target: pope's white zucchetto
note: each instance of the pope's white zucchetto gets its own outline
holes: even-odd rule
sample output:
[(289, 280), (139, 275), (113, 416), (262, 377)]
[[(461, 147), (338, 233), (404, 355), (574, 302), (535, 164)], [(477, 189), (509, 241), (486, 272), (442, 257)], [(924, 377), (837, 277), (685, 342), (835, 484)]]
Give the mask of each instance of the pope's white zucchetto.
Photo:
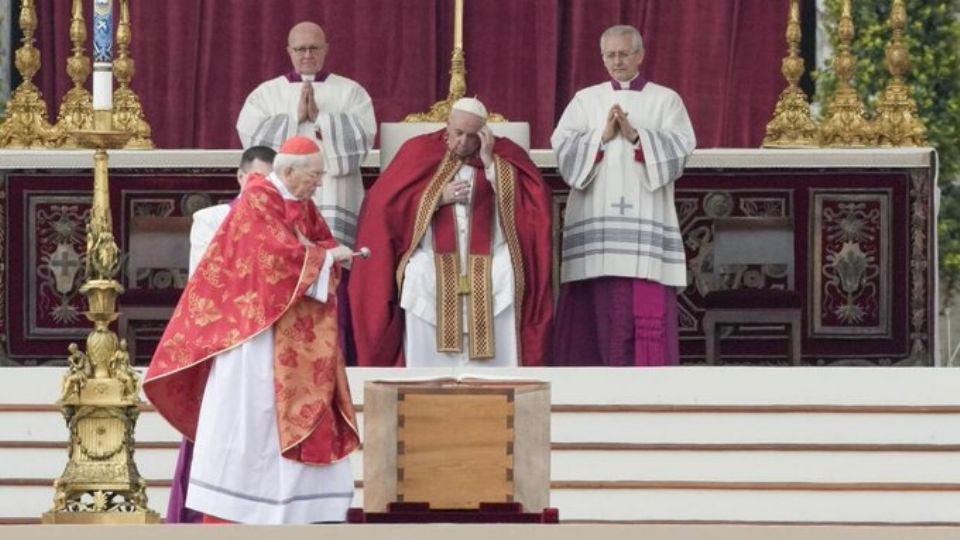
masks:
[(485, 120), (487, 119), (488, 113), (486, 107), (478, 99), (470, 97), (463, 97), (456, 101), (452, 106), (452, 110), (459, 110), (473, 114)]

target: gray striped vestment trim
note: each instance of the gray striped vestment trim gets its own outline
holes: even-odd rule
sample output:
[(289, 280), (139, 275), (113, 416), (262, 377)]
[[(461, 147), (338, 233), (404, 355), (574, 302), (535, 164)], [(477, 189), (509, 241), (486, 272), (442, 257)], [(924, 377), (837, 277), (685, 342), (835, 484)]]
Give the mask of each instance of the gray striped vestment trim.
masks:
[(353, 498), (353, 492), (343, 492), (321, 493), (298, 495), (282, 499), (274, 499), (250, 495), (227, 489), (191, 477), (189, 484), (192, 485), (236, 498), (250, 501), (272, 505), (285, 505), (293, 502), (326, 499), (343, 498)]
[(588, 159), (591, 137), (591, 132), (571, 132), (566, 133), (557, 149), (558, 165), (561, 175), (572, 185), (578, 185), (582, 179), (589, 173), (593, 166), (593, 159)]
[(656, 165), (656, 178), (650, 178), (651, 185), (657, 187), (667, 184), (681, 175), (687, 158), (692, 150), (689, 143), (679, 134), (671, 132), (654, 131), (642, 128), (637, 129), (643, 139), (645, 155), (645, 160)]
[(362, 160), (367, 152), (366, 135), (358, 121), (352, 115), (341, 113), (331, 115), (330, 120), (332, 142), (336, 151), (337, 166), (339, 175), (351, 174), (359, 170)]
[(286, 138), (289, 122), (289, 118), (285, 113), (267, 118), (258, 125), (251, 138), (250, 146), (267, 146), (274, 149), (278, 149), (282, 144)]
[(567, 261), (592, 255), (617, 254), (644, 256), (670, 263), (685, 263), (685, 253), (681, 235), (677, 227), (666, 227), (661, 223), (650, 220), (627, 217), (598, 217), (576, 222), (565, 227), (564, 231), (562, 260)]

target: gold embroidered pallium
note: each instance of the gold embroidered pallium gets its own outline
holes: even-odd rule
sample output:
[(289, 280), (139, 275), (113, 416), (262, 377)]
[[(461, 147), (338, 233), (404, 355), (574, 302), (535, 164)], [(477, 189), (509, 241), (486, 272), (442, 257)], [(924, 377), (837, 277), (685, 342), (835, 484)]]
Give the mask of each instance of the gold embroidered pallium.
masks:
[(511, 164), (499, 156), (495, 156), (497, 175), (498, 212), (513, 266), (514, 282), (514, 307), (516, 315), (516, 338), (518, 359), (522, 359), (522, 342), (520, 328), (522, 321), (523, 298), (525, 293), (524, 266), (517, 229), (515, 208), (516, 204), (516, 170)]
[(469, 314), (468, 318), (470, 339), (469, 346), (471, 359), (487, 359), (495, 357), (495, 350), (493, 316), (492, 265), (492, 257), (488, 255), (469, 255), (469, 280), (471, 287), (468, 303)]
[(459, 352), (463, 351), (462, 316), (462, 296), (459, 289), (459, 257), (457, 253), (449, 253), (445, 254), (435, 254), (435, 259), (438, 291), (437, 292), (437, 350), (441, 352)]
[[(468, 273), (465, 284), (460, 282), (459, 254), (435, 255), (437, 279), (437, 347), (440, 352), (461, 352), (463, 348), (463, 296), (468, 295), (468, 324), (471, 337), (468, 353), (472, 359), (487, 359), (495, 357), (492, 272), (492, 257), (488, 255), (471, 255), (468, 260)], [(497, 206), (514, 268), (515, 295), (514, 304), (517, 314), (517, 346), (520, 351), (519, 327), (524, 289), (523, 268), (519, 239), (516, 229), (515, 208), (516, 198), (515, 187), (516, 171), (510, 163), (495, 155), (497, 175), (496, 182)], [(436, 172), (425, 190), (418, 207), (413, 236), (407, 249), (400, 259), (395, 276), (398, 290), (402, 290), (405, 267), (415, 248), (419, 245), (431, 222), (441, 197), (443, 188), (457, 172), (463, 162), (448, 153), (438, 167)]]
[(411, 240), (397, 266), (395, 278), (397, 285), (398, 294), (402, 287), (406, 265), (413, 252), (420, 243), (429, 226), (442, 194), (443, 188), (457, 171), (461, 163), (459, 159), (453, 158), (452, 154), (448, 152), (438, 167), (436, 172), (425, 190), (417, 209), (414, 233)]

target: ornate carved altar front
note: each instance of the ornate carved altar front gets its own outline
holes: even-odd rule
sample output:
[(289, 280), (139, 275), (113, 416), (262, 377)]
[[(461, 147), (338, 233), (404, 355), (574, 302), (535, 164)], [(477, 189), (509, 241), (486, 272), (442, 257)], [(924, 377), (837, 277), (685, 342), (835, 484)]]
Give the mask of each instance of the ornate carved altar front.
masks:
[[(719, 284), (712, 270), (712, 219), (730, 216), (779, 216), (794, 219), (797, 287), (804, 299), (803, 364), (811, 365), (934, 365), (936, 219), (934, 213), (935, 178), (930, 149), (844, 150), (730, 150), (697, 150), (677, 186), (677, 207), (688, 257), (689, 285), (680, 298), (681, 356), (685, 364), (703, 363), (704, 347), (701, 325), (703, 294), (716, 287), (765, 288), (783, 286), (782, 269), (775, 267), (743, 268)], [(88, 151), (1, 151), (0, 156), (0, 250), (5, 254), (0, 270), (0, 361), (6, 365), (65, 364), (67, 344), (86, 335), (83, 298), (78, 289), (83, 282), (84, 224), (89, 212), (92, 177)], [(236, 193), (235, 171), (240, 151), (171, 150), (111, 153), (111, 205), (124, 259), (120, 281), (126, 289), (121, 305), (132, 313), (163, 313), (174, 304), (186, 277), (186, 229), (189, 216), (199, 208), (231, 199)], [(783, 363), (783, 331), (779, 328), (726, 329), (725, 354), (751, 364)], [(135, 330), (137, 364), (147, 361), (164, 322), (146, 318), (123, 320)], [(552, 153), (540, 150), (532, 153), (554, 190), (556, 216), (561, 216), (566, 187), (558, 176)], [(379, 156), (373, 153), (365, 163), (365, 182), (376, 179)]]

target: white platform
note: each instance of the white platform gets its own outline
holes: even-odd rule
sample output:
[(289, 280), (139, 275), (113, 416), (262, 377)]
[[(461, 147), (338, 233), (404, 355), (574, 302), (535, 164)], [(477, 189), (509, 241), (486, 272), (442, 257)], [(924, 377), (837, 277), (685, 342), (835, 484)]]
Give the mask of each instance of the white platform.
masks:
[[(900, 523), (960, 523), (960, 370), (928, 368), (682, 368), (638, 369), (569, 368), (498, 370), (495, 375), (545, 379), (552, 383), (552, 502), (565, 522)], [(53, 479), (63, 471), (67, 433), (55, 402), (62, 370), (53, 368), (6, 368), (0, 383), (0, 523), (33, 520), (50, 507)], [(150, 483), (151, 507), (163, 513), (179, 436), (149, 409), (141, 417), (136, 435), (138, 466)], [(362, 406), (364, 380), (449, 375), (443, 370), (349, 369), (354, 400)], [(362, 487), (362, 451), (353, 458), (354, 476)], [(353, 506), (363, 505), (360, 486)]]
[[(717, 148), (696, 150), (686, 165), (685, 170), (742, 168), (749, 169), (790, 168), (807, 169), (830, 168), (863, 168), (924, 169), (933, 167), (933, 148), (835, 149), (763, 149)], [(186, 169), (209, 168), (236, 169), (242, 150), (211, 150), (171, 149), (146, 151), (122, 150), (109, 152), (111, 169)], [(92, 150), (0, 150), (0, 170), (75, 169), (92, 169)], [(530, 155), (535, 164), (542, 168), (556, 168), (556, 158), (551, 149), (532, 149)], [(373, 169), (381, 166), (380, 149), (369, 152), (362, 166)]]
[(960, 534), (960, 529), (940, 526), (872, 526), (828, 525), (770, 526), (715, 524), (703, 525), (673, 524), (613, 525), (582, 524), (568, 525), (339, 525), (270, 527), (262, 526), (205, 526), (201, 525), (114, 527), (76, 526), (20, 526), (0, 528), (0, 539), (33, 540), (127, 540), (134, 538), (141, 540), (312, 540), (318, 538), (331, 538), (339, 540), (484, 540), (566, 540), (675, 540), (955, 540)]

